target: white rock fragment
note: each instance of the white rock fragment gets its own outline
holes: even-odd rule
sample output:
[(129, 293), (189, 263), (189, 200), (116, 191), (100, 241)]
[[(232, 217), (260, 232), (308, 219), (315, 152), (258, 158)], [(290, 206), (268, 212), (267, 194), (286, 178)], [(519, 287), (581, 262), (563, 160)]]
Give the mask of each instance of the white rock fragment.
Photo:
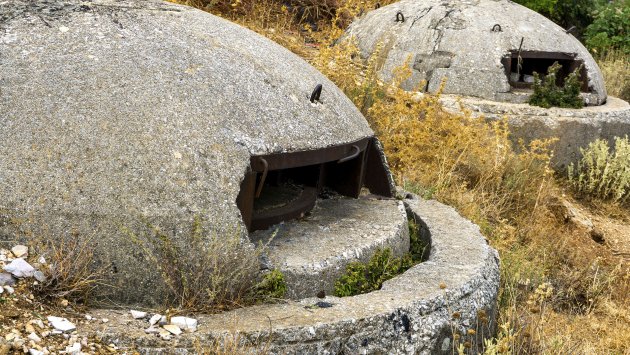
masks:
[(22, 258), (28, 256), (28, 247), (23, 245), (15, 245), (11, 250), (11, 251), (16, 258)]
[(162, 317), (162, 315), (158, 314), (156, 314), (152, 316), (149, 321), (151, 325), (154, 325), (158, 323)]
[(33, 332), (29, 334), (27, 338), (30, 340), (31, 340), (36, 343), (37, 343), (41, 342), (41, 338), (35, 333)]
[(46, 354), (42, 351), (35, 349), (31, 349), (33, 348), (29, 349), (29, 355), (43, 355)]
[(170, 323), (177, 326), (182, 329), (186, 331), (192, 332), (196, 331), (198, 322), (196, 319), (181, 316), (171, 317), (171, 321)]
[(171, 338), (171, 333), (167, 331), (164, 329), (159, 329), (159, 336), (164, 340), (170, 340)]
[(56, 331), (63, 332), (68, 332), (72, 331), (76, 329), (75, 325), (65, 318), (53, 316), (48, 316), (47, 318), (50, 324)]
[(13, 294), (15, 291), (13, 287), (9, 286), (5, 286), (3, 287), (5, 291), (9, 294)]
[(102, 323), (108, 323), (109, 321), (109, 319), (107, 318), (103, 318), (101, 319)]
[(160, 331), (160, 329), (156, 327), (152, 326), (150, 326), (144, 330), (146, 334), (159, 333)]
[(43, 328), (45, 327), (43, 321), (40, 319), (35, 319), (37, 320), (33, 320), (32, 323), (36, 325), (41, 329), (45, 329)]
[(38, 270), (36, 270), (33, 274), (33, 276), (37, 281), (42, 282), (42, 283), (46, 281), (46, 277), (44, 273), (42, 271)]
[(180, 335), (182, 332), (180, 328), (176, 325), (172, 324), (165, 324), (167, 325), (163, 325), (163, 328), (173, 335)]
[(41, 255), (38, 259), (38, 263), (43, 264), (41, 265), (46, 265), (46, 259), (42, 256)]
[(69, 31), (69, 28), (65, 26), (60, 26), (59, 29), (60, 32), (64, 33)]
[(136, 319), (141, 319), (146, 317), (147, 313), (145, 312), (135, 310), (131, 310), (130, 312), (133, 318)]
[(28, 277), (32, 277), (35, 271), (35, 269), (27, 262), (23, 258), (18, 258), (2, 268), (7, 272), (18, 278)]
[(4, 291), (4, 288), (0, 287), (0, 293), (1, 295)]
[(93, 319), (93, 318), (90, 314), (86, 314), (85, 317), (85, 319), (89, 321)]
[(81, 344), (77, 342), (73, 343), (75, 344), (70, 345), (65, 348), (65, 353), (68, 354), (77, 355), (81, 354)]

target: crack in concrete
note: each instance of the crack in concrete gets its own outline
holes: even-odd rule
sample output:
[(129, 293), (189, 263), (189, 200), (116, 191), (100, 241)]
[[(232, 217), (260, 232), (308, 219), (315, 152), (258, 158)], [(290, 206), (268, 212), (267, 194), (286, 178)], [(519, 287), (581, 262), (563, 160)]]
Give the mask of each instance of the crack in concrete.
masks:
[(414, 26), (416, 22), (417, 21), (421, 19), (429, 13), (433, 7), (429, 7), (427, 8), (423, 8), (420, 13), (416, 16), (414, 18), (411, 24), (410, 28)]
[(431, 27), (429, 27), (437, 33), (438, 34), (433, 47), (433, 51), (436, 51), (440, 43), (443, 36), (443, 29), (441, 28), (440, 27), (443, 21), (447, 19), (450, 15), (452, 13), (456, 10), (452, 9), (451, 9), (446, 11), (445, 15), (441, 18)]

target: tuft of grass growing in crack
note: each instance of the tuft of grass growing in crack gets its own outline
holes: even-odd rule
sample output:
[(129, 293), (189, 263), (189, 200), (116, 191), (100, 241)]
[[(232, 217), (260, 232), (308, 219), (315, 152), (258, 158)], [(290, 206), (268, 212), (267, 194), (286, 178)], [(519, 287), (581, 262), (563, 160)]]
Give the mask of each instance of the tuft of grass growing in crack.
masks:
[(196, 312), (217, 312), (245, 306), (283, 297), (287, 289), (281, 271), (275, 270), (265, 273), (261, 268), (260, 259), (266, 248), (262, 243), (256, 246), (242, 240), (241, 234), (237, 232), (220, 235), (209, 231), (205, 228), (201, 218), (195, 217), (189, 232), (181, 234), (177, 239), (161, 231), (158, 227), (147, 223), (147, 230), (140, 235), (126, 230), (131, 239), (140, 246), (146, 258), (158, 269), (163, 282), (168, 288), (169, 297), (165, 301), (164, 307)]
[(393, 256), (391, 248), (377, 249), (374, 254), (367, 263), (357, 262), (353, 262), (347, 265), (345, 273), (336, 280), (334, 287), (334, 295), (340, 297), (351, 296), (371, 292), (380, 289), (384, 282), (404, 272), (416, 264), (423, 261), (428, 255), (428, 249), (429, 245), (420, 238), (419, 230), (419, 226), (414, 220), (409, 220), (410, 246), (409, 252), (400, 257)]
[(73, 235), (56, 238), (38, 238), (34, 247), (38, 254), (44, 258), (46, 262), (38, 265), (38, 269), (43, 272), (46, 280), (38, 282), (33, 291), (41, 298), (50, 301), (55, 301), (59, 299), (65, 299), (77, 305), (87, 305), (96, 287), (104, 284), (104, 268), (100, 268), (95, 265), (95, 258), (92, 246), (93, 238), (80, 238), (74, 232)]

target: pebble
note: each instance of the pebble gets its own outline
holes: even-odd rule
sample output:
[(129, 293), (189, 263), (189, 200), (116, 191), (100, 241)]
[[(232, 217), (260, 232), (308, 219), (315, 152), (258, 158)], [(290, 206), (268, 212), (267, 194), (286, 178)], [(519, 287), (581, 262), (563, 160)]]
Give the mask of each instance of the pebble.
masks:
[(171, 338), (171, 334), (169, 332), (164, 329), (160, 329), (159, 332), (159, 336), (164, 340), (170, 340)]
[(167, 325), (163, 325), (163, 328), (173, 335), (180, 335), (182, 332), (180, 328), (176, 325), (172, 324), (165, 324)]
[(46, 281), (46, 277), (44, 273), (42, 271), (38, 270), (36, 270), (33, 274), (33, 276), (37, 281), (42, 282), (42, 283)]
[(88, 314), (85, 315), (86, 320), (90, 321), (91, 320), (94, 318), (90, 315)]
[(76, 329), (75, 325), (65, 318), (58, 317), (52, 316), (47, 317), (47, 318), (53, 328), (58, 331), (65, 332), (72, 331)]
[(11, 286), (15, 285), (16, 281), (14, 277), (9, 273), (1, 272), (0, 275), (0, 286), (7, 286), (5, 285)]
[(153, 326), (150, 326), (143, 331), (148, 334), (155, 333), (159, 333), (160, 331), (160, 329)]
[(65, 348), (65, 352), (66, 354), (79, 355), (81, 352), (81, 344), (77, 342), (73, 344), (68, 346)]
[(198, 322), (196, 319), (181, 316), (171, 317), (171, 324), (175, 325), (184, 330), (192, 332), (196, 331)]
[(17, 258), (7, 265), (3, 267), (5, 271), (10, 273), (14, 276), (18, 278), (28, 277), (32, 277), (35, 271), (35, 269), (27, 262), (21, 258)]
[(20, 258), (28, 256), (28, 247), (23, 245), (15, 245), (11, 250), (11, 251), (16, 258)]
[(42, 342), (40, 341), (42, 340), (36, 333), (32, 332), (31, 332), (27, 338), (30, 340), (31, 340), (36, 343)]
[(42, 355), (46, 354), (42, 351), (31, 348), (31, 350), (30, 348), (28, 352), (29, 354), (30, 355)]
[(36, 325), (41, 329), (45, 329), (43, 328), (45, 327), (43, 321), (40, 319), (35, 319), (37, 320), (33, 320), (32, 323)]
[(15, 292), (13, 287), (9, 286), (5, 286), (3, 287), (5, 291), (9, 294), (13, 294)]
[(109, 322), (109, 319), (107, 318), (103, 318), (101, 319), (102, 323), (106, 323)]
[(130, 312), (133, 318), (136, 319), (141, 319), (146, 317), (147, 313), (145, 312), (133, 310), (130, 311)]
[(157, 314), (156, 314), (152, 316), (149, 321), (151, 325), (155, 325), (156, 324), (161, 320), (162, 316), (163, 315)]

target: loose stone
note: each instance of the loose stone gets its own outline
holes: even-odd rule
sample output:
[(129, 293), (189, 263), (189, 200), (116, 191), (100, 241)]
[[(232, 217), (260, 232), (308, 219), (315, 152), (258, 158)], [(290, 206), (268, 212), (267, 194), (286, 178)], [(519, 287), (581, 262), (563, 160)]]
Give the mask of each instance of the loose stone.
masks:
[(23, 245), (15, 245), (11, 250), (11, 251), (16, 258), (20, 258), (28, 256), (28, 247)]
[(171, 317), (171, 324), (177, 326), (182, 329), (187, 331), (192, 332), (196, 331), (198, 322), (196, 319), (181, 316)]
[(164, 325), (163, 328), (173, 335), (180, 335), (182, 332), (180, 328), (176, 325), (170, 324), (166, 324), (168, 325)]
[(66, 354), (79, 355), (81, 352), (81, 344), (77, 342), (77, 343), (72, 344), (74, 345), (67, 346), (65, 350)]
[(33, 342), (37, 343), (41, 342), (41, 338), (35, 333), (33, 332), (29, 334), (28, 339), (33, 341)]
[(32, 277), (35, 271), (35, 269), (27, 262), (21, 258), (17, 258), (10, 263), (4, 267), (4, 270), (9, 273), (18, 278), (28, 277)]
[(47, 317), (47, 318), (52, 327), (56, 330), (62, 332), (68, 332), (76, 330), (76, 326), (68, 320), (65, 318), (58, 317), (52, 316)]
[(162, 315), (158, 314), (156, 314), (152, 316), (149, 321), (151, 325), (154, 325), (158, 323), (162, 317)]
[(145, 312), (133, 310), (130, 311), (130, 312), (133, 318), (136, 319), (141, 319), (146, 317), (147, 313)]
[(37, 281), (42, 282), (42, 283), (46, 281), (46, 277), (44, 273), (42, 271), (38, 270), (36, 270), (33, 274), (33, 276)]

